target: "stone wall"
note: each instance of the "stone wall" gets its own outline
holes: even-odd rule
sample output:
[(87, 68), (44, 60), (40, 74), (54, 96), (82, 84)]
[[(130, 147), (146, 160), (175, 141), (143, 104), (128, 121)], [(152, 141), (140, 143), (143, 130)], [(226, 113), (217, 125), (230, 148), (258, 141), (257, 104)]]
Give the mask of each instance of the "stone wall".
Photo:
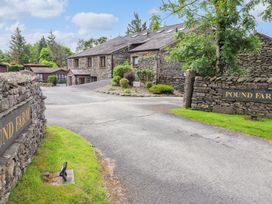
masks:
[(45, 99), (39, 86), (35, 81), (36, 77), (32, 75), (28, 75), (19, 73), (8, 73), (4, 74), (0, 74), (0, 118), (4, 117), (13, 111), (27, 103), (29, 103), (31, 108), (31, 117), (32, 115), (31, 123), (6, 150), (0, 157), (0, 203), (6, 203), (9, 195), (10, 189), (15, 186), (16, 183), (25, 171), (33, 156), (37, 149), (37, 148), (44, 136), (45, 131), (46, 121), (44, 114), (45, 109), (44, 100)]
[[(191, 107), (192, 109), (224, 113), (233, 114), (260, 115), (258, 116), (272, 117), (272, 105), (271, 101), (252, 101), (232, 99), (228, 99), (224, 98), (224, 90), (243, 90), (247, 91), (258, 90), (272, 91), (272, 78), (252, 78), (244, 79), (246, 78), (228, 77), (217, 77), (209, 78), (195, 77), (194, 88)], [(272, 100), (272, 94), (268, 96), (270, 96)]]
[(135, 69), (142, 68), (150, 69), (154, 71), (156, 78), (156, 82), (167, 84), (172, 86), (177, 90), (180, 92), (184, 92), (184, 84), (185, 78), (182, 70), (181, 69), (181, 64), (179, 63), (171, 63), (166, 60), (168, 55), (167, 51), (162, 50), (164, 51), (149, 51), (132, 53), (131, 56), (131, 64), (132, 62), (132, 58), (136, 56), (138, 57), (139, 61), (138, 60), (138, 65), (134, 67)]
[(113, 68), (117, 65), (122, 64), (126, 61), (130, 59), (129, 58), (128, 47), (124, 48), (113, 53)]
[(241, 55), (240, 58), (240, 64), (247, 72), (249, 77), (269, 77), (267, 78), (272, 77), (272, 38), (263, 34), (257, 33), (259, 34), (257, 34), (260, 39), (262, 43), (262, 48), (260, 53), (258, 54), (251, 54)]
[(101, 67), (100, 64), (100, 58), (103, 56), (92, 56), (92, 67), (90, 67), (88, 68), (90, 72), (92, 77), (97, 77), (98, 80), (110, 79), (111, 78), (112, 70), (112, 56), (110, 55), (106, 55), (102, 57), (106, 57), (106, 65), (105, 67)]
[(167, 62), (168, 52), (164, 50), (160, 52), (159, 71), (159, 82), (173, 86), (176, 90), (182, 93), (184, 92), (184, 88), (185, 78), (183, 70), (182, 72), (182, 67), (181, 63), (172, 63), (168, 61)]

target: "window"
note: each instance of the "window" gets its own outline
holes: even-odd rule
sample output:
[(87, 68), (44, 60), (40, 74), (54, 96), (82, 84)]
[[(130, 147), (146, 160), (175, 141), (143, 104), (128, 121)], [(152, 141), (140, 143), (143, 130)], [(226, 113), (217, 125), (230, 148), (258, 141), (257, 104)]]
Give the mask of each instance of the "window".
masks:
[(92, 82), (96, 82), (97, 81), (97, 77), (95, 76), (91, 76), (90, 81)]
[(56, 76), (59, 82), (63, 82), (66, 81), (66, 75), (64, 74), (56, 74)]
[(43, 81), (43, 74), (37, 74), (37, 77), (39, 81)]
[(92, 57), (89, 57), (88, 60), (88, 67), (92, 67), (93, 66), (92, 61)]
[(132, 59), (133, 66), (137, 66), (139, 64), (139, 60), (138, 56), (133, 56)]
[(79, 66), (79, 59), (74, 59), (74, 67), (78, 68)]
[(106, 67), (106, 57), (105, 56), (101, 56), (100, 59), (100, 67)]

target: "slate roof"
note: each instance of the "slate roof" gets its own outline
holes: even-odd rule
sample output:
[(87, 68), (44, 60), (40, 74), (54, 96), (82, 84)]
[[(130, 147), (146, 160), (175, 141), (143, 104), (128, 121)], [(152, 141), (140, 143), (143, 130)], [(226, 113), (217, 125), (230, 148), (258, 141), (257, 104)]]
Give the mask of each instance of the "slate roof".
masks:
[(183, 24), (175, 24), (177, 25), (172, 25), (163, 27), (161, 28), (156, 32), (150, 32), (146, 31), (121, 37), (121, 36), (115, 38), (95, 47), (69, 57), (70, 58), (76, 58), (90, 56), (102, 55), (106, 55), (113, 54), (114, 52), (132, 45), (139, 45), (138, 47), (131, 50), (132, 51), (136, 50), (134, 51), (150, 50), (159, 49), (166, 46), (171, 43), (175, 42), (176, 29), (181, 29), (183, 26)]
[(70, 73), (71, 71), (73, 75), (79, 75), (83, 76), (84, 75), (90, 75), (90, 72), (88, 70), (84, 69), (70, 69)]
[(24, 64), (24, 67), (50, 67), (48, 65), (40, 64), (34, 64), (28, 63), (30, 64)]
[(56, 68), (40, 67), (34, 67), (36, 68), (31, 68), (31, 71), (36, 74), (52, 74), (58, 71), (64, 70), (62, 71), (68, 71), (65, 69), (60, 68)]

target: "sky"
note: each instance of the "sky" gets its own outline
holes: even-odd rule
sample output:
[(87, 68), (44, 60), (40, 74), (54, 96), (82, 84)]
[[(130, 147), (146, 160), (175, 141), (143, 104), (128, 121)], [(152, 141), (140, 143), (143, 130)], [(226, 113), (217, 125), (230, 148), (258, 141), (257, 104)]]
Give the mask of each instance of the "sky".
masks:
[[(0, 49), (8, 52), (8, 48), (11, 35), (18, 26), (21, 30), (27, 42), (32, 44), (39, 40), (44, 35), (46, 37), (51, 30), (56, 36), (57, 41), (69, 47), (74, 51), (79, 39), (97, 38), (100, 36), (105, 36), (111, 38), (125, 34), (128, 23), (133, 19), (133, 13), (137, 12), (144, 21), (150, 21), (151, 14), (159, 14), (163, 18), (169, 14), (160, 12), (161, 0), (0, 0), (1, 9), (0, 16)], [(253, 13), (257, 18), (257, 30), (272, 37), (272, 23), (266, 23), (257, 17), (257, 13), (265, 8), (260, 4)], [(171, 15), (162, 23), (168, 25), (182, 22), (177, 18)]]

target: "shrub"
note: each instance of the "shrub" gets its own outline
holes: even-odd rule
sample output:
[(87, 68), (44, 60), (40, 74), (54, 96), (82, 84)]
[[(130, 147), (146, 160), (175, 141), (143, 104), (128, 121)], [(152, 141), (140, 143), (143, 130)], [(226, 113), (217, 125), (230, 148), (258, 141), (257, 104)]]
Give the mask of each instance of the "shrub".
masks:
[(118, 76), (122, 78), (123, 78), (125, 73), (131, 71), (131, 67), (129, 63), (126, 61), (126, 62), (120, 65), (115, 66), (113, 70), (113, 77)]
[(153, 81), (154, 79), (155, 74), (154, 73), (152, 70), (148, 69), (140, 69), (137, 71), (137, 75), (140, 81), (144, 83), (148, 82), (149, 81)]
[(55, 87), (57, 84), (57, 77), (55, 75), (51, 75), (49, 76), (48, 77), (48, 83), (50, 83), (54, 85)]
[(151, 82), (146, 82), (145, 85), (146, 88), (149, 89), (153, 86), (153, 83)]
[(41, 60), (43, 61), (40, 61), (40, 63), (48, 66), (52, 68), (58, 68), (58, 65), (54, 62), (45, 60)]
[(171, 86), (163, 84), (158, 84), (156, 85), (155, 85), (150, 88), (149, 89), (150, 92), (154, 94), (173, 94), (174, 92), (174, 88)]
[(11, 72), (17, 72), (21, 70), (23, 70), (24, 66), (23, 68), (23, 65), (15, 64), (11, 65), (10, 65), (8, 70)]
[(112, 80), (112, 85), (115, 86), (119, 86), (119, 81), (123, 78), (119, 76), (114, 76)]
[(127, 88), (125, 90), (124, 88), (124, 93), (129, 94), (131, 94), (131, 90)]
[(128, 88), (129, 84), (129, 80), (125, 78), (122, 78), (119, 82), (120, 86), (123, 88)]
[(135, 74), (133, 71), (128, 71), (130, 72), (126, 72), (124, 75), (124, 79), (125, 78), (129, 80), (129, 83), (132, 87), (134, 80), (135, 82), (135, 77), (136, 79)]

